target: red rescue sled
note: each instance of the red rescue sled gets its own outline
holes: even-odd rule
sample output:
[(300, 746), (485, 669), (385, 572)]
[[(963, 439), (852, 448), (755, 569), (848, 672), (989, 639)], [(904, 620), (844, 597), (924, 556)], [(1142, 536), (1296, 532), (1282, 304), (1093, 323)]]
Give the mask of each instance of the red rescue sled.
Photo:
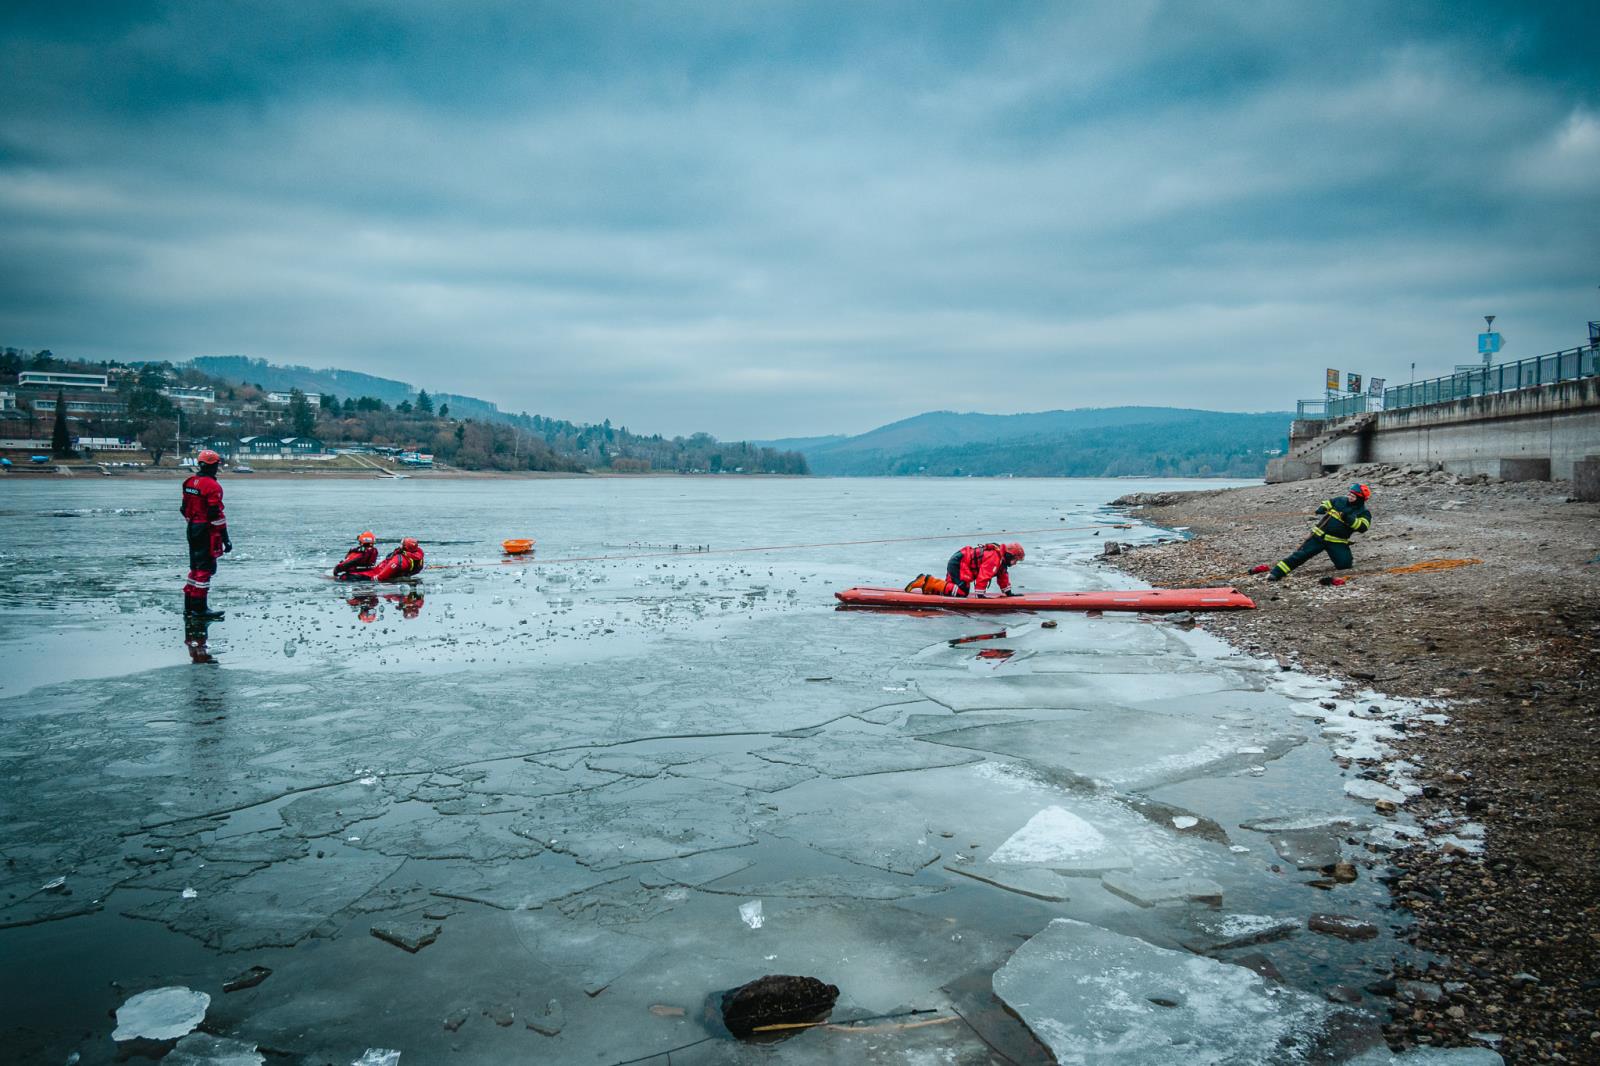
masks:
[(897, 588), (857, 587), (834, 593), (845, 606), (912, 609), (1103, 611), (1164, 612), (1252, 609), (1256, 606), (1250, 598), (1232, 588), (1116, 590), (1085, 592), (1028, 593), (1009, 597), (953, 597), (909, 593)]

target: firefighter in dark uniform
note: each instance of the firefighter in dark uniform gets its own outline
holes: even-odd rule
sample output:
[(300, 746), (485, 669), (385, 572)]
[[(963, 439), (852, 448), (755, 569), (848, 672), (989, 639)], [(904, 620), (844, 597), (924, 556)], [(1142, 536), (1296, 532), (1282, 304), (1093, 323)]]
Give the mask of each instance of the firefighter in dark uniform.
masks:
[(1316, 512), (1319, 518), (1309, 537), (1294, 553), (1270, 567), (1258, 567), (1255, 571), (1268, 570), (1268, 581), (1278, 581), (1319, 553), (1325, 551), (1337, 570), (1348, 570), (1354, 565), (1350, 544), (1352, 535), (1370, 530), (1372, 519), (1366, 505), (1372, 490), (1364, 483), (1351, 484), (1346, 496), (1340, 499), (1321, 501)]
[(223, 619), (223, 612), (209, 610), (208, 595), (219, 557), (232, 550), (223, 509), (223, 490), (216, 478), (221, 459), (217, 452), (207, 449), (197, 454), (198, 472), (183, 482), (180, 510), (186, 520), (190, 566), (184, 589), (184, 613), (186, 617), (208, 622)]

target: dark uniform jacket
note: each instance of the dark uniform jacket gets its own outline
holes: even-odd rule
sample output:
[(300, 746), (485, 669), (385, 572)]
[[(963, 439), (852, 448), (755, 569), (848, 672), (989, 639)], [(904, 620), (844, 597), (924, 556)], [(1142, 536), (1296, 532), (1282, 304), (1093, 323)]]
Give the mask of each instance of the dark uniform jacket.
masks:
[(1346, 496), (1338, 499), (1321, 501), (1316, 512), (1322, 516), (1311, 534), (1328, 543), (1347, 544), (1355, 533), (1367, 531), (1371, 526), (1372, 518), (1364, 503), (1352, 502)]

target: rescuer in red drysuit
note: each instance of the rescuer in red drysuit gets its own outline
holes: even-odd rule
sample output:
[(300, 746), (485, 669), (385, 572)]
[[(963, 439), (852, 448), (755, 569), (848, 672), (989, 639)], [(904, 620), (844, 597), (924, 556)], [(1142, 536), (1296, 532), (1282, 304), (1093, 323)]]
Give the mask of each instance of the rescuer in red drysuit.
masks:
[(424, 553), (415, 538), (407, 537), (402, 544), (373, 569), (348, 571), (339, 575), (340, 580), (387, 582), (415, 576), (421, 572), (424, 566)]
[(371, 570), (378, 564), (378, 557), (375, 534), (370, 531), (365, 531), (358, 535), (356, 545), (350, 549), (344, 559), (333, 567), (333, 572), (336, 577), (355, 570)]
[(224, 613), (210, 610), (207, 602), (212, 578), (217, 569), (217, 560), (232, 549), (223, 509), (223, 490), (216, 478), (221, 459), (217, 452), (207, 449), (197, 454), (198, 472), (183, 482), (180, 510), (186, 520), (190, 567), (184, 588), (184, 615), (208, 621), (223, 619)]
[(1011, 542), (1003, 544), (990, 543), (964, 547), (952, 555), (947, 565), (947, 575), (943, 579), (930, 575), (921, 575), (906, 586), (906, 592), (919, 591), (924, 594), (964, 597), (975, 591), (976, 595), (985, 595), (989, 582), (994, 579), (1004, 596), (1013, 596), (1008, 568), (1026, 558), (1021, 543)]

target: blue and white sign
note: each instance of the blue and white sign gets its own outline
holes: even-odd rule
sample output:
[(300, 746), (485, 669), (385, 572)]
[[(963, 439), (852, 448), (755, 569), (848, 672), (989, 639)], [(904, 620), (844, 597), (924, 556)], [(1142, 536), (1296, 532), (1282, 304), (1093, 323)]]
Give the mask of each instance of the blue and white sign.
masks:
[(1499, 332), (1485, 332), (1478, 335), (1478, 350), (1480, 354), (1495, 354), (1501, 351), (1503, 338)]

